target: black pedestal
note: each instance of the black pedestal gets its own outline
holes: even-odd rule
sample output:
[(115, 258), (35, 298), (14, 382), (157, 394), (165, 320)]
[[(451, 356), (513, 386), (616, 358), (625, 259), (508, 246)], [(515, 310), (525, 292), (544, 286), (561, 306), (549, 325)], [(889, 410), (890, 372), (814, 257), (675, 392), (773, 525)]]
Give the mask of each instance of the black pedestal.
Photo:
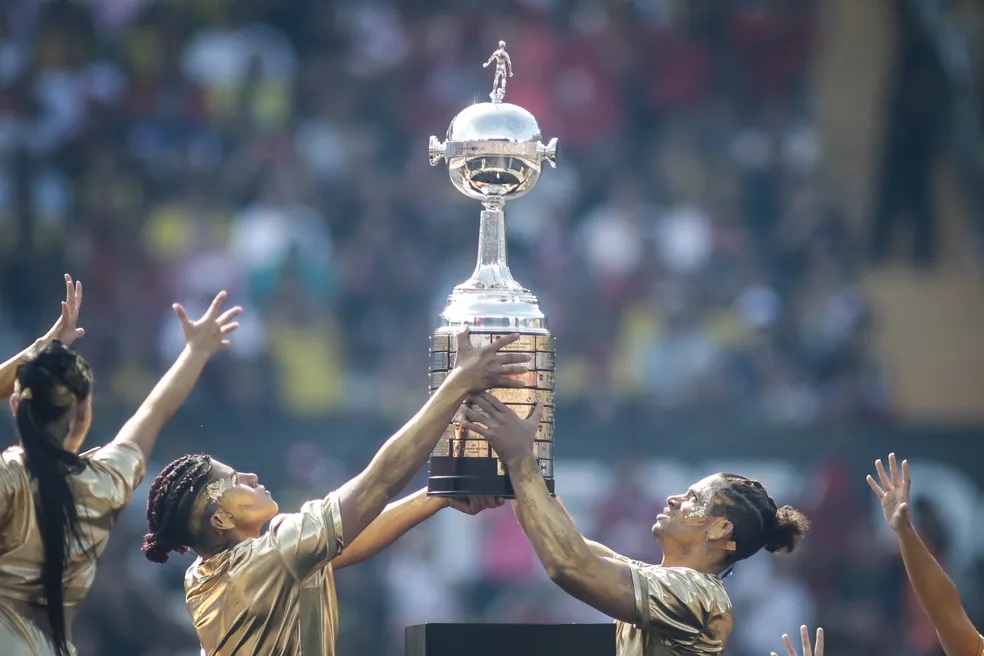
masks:
[(430, 624), (410, 626), (405, 629), (406, 656), (543, 656), (551, 654), (562, 654), (566, 656), (615, 656), (615, 625), (611, 624)]

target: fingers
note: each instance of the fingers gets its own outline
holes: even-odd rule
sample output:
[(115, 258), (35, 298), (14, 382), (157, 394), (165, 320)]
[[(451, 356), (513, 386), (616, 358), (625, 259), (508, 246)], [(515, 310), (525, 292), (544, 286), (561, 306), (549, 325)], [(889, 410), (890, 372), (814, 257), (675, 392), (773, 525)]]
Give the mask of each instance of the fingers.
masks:
[(227, 297), (227, 292), (224, 290), (219, 292), (213, 300), (203, 318), (206, 319), (213, 319), (217, 317), (222, 304), (223, 304)]
[(480, 422), (487, 425), (490, 420), (489, 416), (483, 411), (470, 407), (465, 406), (462, 411), (464, 418), (474, 422)]
[[(532, 356), (524, 353), (508, 352), (504, 353), (500, 353), (496, 355), (496, 362), (504, 365), (520, 363), (527, 363), (532, 360)], [(529, 371), (528, 366), (522, 370), (525, 371)]]
[(216, 321), (220, 324), (225, 324), (243, 312), (243, 308), (240, 306), (236, 306), (224, 312), (218, 317)]
[(484, 391), (482, 394), (474, 395), (471, 398), (476, 405), (483, 410), (487, 417), (490, 417), (499, 413), (493, 402), (498, 400), (493, 396)]
[(800, 627), (800, 634), (802, 646), (802, 656), (813, 656), (808, 628), (805, 624)]
[(470, 336), (470, 331), (467, 326), (455, 335), (456, 352), (467, 351), (471, 349)]
[(866, 478), (866, 480), (873, 491), (876, 495), (880, 501), (885, 495), (885, 491), (877, 484), (872, 476), (868, 475)]
[(782, 639), (787, 652), (787, 656), (797, 656), (796, 651), (794, 647), (788, 634), (783, 634)]
[(899, 519), (903, 521), (903, 522), (908, 521), (909, 508), (907, 503), (903, 503), (899, 505), (897, 512), (899, 516)]
[(903, 460), (901, 465), (902, 475), (902, 481), (903, 493), (905, 498), (909, 499), (910, 489), (910, 485), (911, 481), (909, 471), (909, 466), (907, 460)]
[(897, 487), (901, 487), (902, 481), (895, 453), (889, 453), (889, 469), (893, 486)]
[(493, 395), (487, 392), (483, 392), (480, 396), (485, 400), (496, 410), (500, 412), (505, 412), (510, 410), (506, 405)]
[(83, 288), (81, 281), (75, 281), (75, 309), (77, 312), (80, 308), (82, 302), (82, 298)]
[(180, 304), (176, 303), (172, 305), (172, 308), (177, 315), (179, 319), (184, 326), (190, 325), (190, 322), (187, 316), (185, 309)]
[(876, 469), (882, 486), (885, 490), (889, 490), (893, 488), (891, 480), (887, 474), (881, 459), (877, 459), (875, 463)]
[(520, 335), (516, 333), (507, 336), (499, 339), (495, 341), (490, 345), (492, 350), (496, 351), (500, 350), (506, 346), (517, 341), (520, 337)]
[(485, 496), (475, 498), (477, 508), (476, 512), (480, 512), (480, 511), (499, 507), (503, 505), (504, 500), (500, 498)]
[(527, 373), (529, 371), (529, 367), (525, 365), (521, 364), (514, 364), (510, 365), (503, 365), (500, 370), (502, 374), (506, 375)]
[(815, 649), (815, 656), (823, 656), (824, 650), (824, 632), (822, 627), (818, 627), (816, 634)]
[(488, 439), (490, 436), (490, 432), (488, 428), (483, 425), (464, 419), (459, 422), (462, 427), (467, 429)]
[(64, 274), (64, 278), (66, 290), (66, 303), (73, 307), (75, 303), (75, 287), (73, 283), (72, 278), (68, 273)]
[(226, 335), (238, 329), (240, 325), (239, 322), (234, 322), (221, 326), (220, 331), (221, 334)]
[(544, 407), (542, 403), (537, 403), (528, 419), (532, 423), (539, 424), (543, 413)]

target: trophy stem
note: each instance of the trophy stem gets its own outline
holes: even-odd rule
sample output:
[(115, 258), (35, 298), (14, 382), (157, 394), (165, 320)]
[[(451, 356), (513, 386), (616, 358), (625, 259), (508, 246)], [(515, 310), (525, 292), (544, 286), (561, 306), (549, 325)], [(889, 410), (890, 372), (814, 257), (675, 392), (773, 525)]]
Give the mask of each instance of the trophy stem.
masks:
[(486, 203), (486, 209), (481, 212), (477, 263), (474, 271), (470, 278), (455, 289), (506, 290), (524, 292), (524, 288), (513, 278), (507, 263), (507, 252), (505, 222), (505, 215), (501, 204), (493, 203)]

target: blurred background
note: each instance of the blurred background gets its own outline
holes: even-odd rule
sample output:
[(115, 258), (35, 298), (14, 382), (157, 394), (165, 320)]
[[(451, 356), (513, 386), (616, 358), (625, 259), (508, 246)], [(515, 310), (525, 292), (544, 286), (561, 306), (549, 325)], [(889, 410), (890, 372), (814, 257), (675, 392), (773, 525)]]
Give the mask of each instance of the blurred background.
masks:
[[(510, 260), (516, 279), (537, 293), (559, 342), (556, 487), (585, 534), (633, 557), (659, 562), (649, 529), (666, 495), (723, 468), (760, 478), (781, 503), (796, 503), (811, 515), (816, 530), (800, 553), (744, 561), (728, 581), (737, 612), (729, 655), (767, 654), (802, 623), (823, 625), (836, 654), (928, 656), (942, 652), (907, 588), (895, 544), (862, 477), (890, 449), (911, 459), (918, 526), (962, 589), (973, 619), (984, 626), (981, 441), (984, 418), (984, 181), (982, 7), (972, 0), (515, 0), (498, 3), (440, 0), (4, 0), (0, 10), (0, 348), (14, 354), (55, 319), (65, 270), (85, 282), (82, 352), (95, 366), (98, 387), (93, 446), (108, 440), (183, 346), (173, 300), (197, 312), (221, 288), (247, 308), (233, 346), (211, 364), (192, 399), (165, 432), (147, 476), (184, 451), (208, 451), (244, 471), (255, 470), (288, 511), (346, 481), (427, 397), (427, 338), (452, 287), (470, 275), (476, 251), (479, 206), (453, 190), (444, 169), (427, 166), (427, 136), (442, 136), (457, 111), (487, 97), (493, 76), (480, 66), (503, 38), (515, 66), (506, 99), (530, 110), (562, 147), (557, 170), (547, 169), (534, 192), (507, 207)], [(375, 559), (339, 573), (342, 654), (401, 655), (403, 626), (430, 621), (607, 621), (546, 581), (508, 506), (473, 518), (445, 510)], [(189, 557), (156, 567), (140, 557), (146, 481), (119, 526), (74, 631), (80, 654), (164, 656), (199, 653), (180, 585)]]

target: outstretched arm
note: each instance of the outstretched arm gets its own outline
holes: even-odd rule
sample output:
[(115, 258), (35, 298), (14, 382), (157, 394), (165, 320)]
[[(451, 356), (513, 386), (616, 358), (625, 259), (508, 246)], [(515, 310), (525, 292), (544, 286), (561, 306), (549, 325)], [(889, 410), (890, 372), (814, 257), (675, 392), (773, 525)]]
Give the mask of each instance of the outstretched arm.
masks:
[(353, 544), (357, 538), (382, 511), (386, 503), (404, 488), (429, 455), (468, 393), (495, 387), (519, 387), (522, 382), (507, 376), (527, 371), (529, 356), (517, 353), (499, 352), (503, 347), (515, 341), (520, 336), (514, 335), (478, 349), (471, 345), (468, 330), (457, 335), (457, 359), (455, 366), (439, 389), (432, 395), (418, 413), (382, 446), (365, 470), (338, 490), (338, 496), (344, 539)]
[(174, 309), (181, 321), (187, 344), (175, 362), (156, 385), (135, 413), (124, 425), (114, 439), (113, 443), (130, 443), (138, 447), (146, 460), (153, 449), (161, 430), (185, 401), (196, 384), (207, 362), (216, 351), (228, 345), (227, 335), (240, 325), (232, 320), (243, 311), (238, 306), (220, 314), (222, 304), (227, 296), (224, 290), (216, 296), (205, 315), (196, 322), (191, 322), (180, 305), (175, 304)]
[(432, 516), (447, 505), (445, 499), (428, 496), (425, 488), (396, 502), (389, 504), (375, 520), (332, 561), (333, 568), (337, 569), (353, 565), (366, 559), (391, 544), (412, 528)]
[(30, 346), (0, 365), (0, 396), (8, 397), (14, 392), (14, 383), (17, 370), (28, 358), (34, 346), (43, 341), (56, 339), (67, 345), (72, 344), (75, 340), (84, 335), (84, 329), (76, 327), (82, 300), (82, 282), (74, 282), (69, 274), (65, 274), (66, 298), (61, 304), (61, 313), (58, 319), (47, 332)]
[(407, 532), (446, 507), (453, 507), (468, 514), (476, 514), (484, 509), (501, 505), (501, 500), (481, 498), (455, 500), (430, 496), (424, 488), (400, 500), (387, 505), (380, 515), (338, 556), (332, 562), (333, 568), (338, 569), (359, 563), (390, 545)]
[[(618, 554), (610, 548), (600, 543), (585, 538), (585, 542), (593, 554), (602, 558), (615, 558)], [(570, 524), (577, 525), (559, 497), (555, 497), (554, 500), (570, 521)], [(518, 518), (519, 514), (518, 505), (517, 501), (513, 499), (512, 506)]]
[(549, 577), (563, 589), (573, 596), (614, 618), (631, 623), (636, 621), (636, 603), (631, 571), (628, 565), (597, 555), (559, 504), (551, 498), (534, 457), (531, 453), (506, 462), (518, 502), (517, 517)]
[(916, 596), (934, 626), (947, 656), (978, 656), (983, 646), (981, 636), (971, 622), (961, 602), (959, 591), (918, 534), (910, 519), (908, 505), (910, 486), (908, 461), (903, 460), (900, 469), (896, 462), (895, 454), (889, 454), (890, 475), (885, 469), (880, 459), (875, 463), (881, 486), (869, 474), (867, 482), (881, 502), (886, 521), (896, 533), (907, 573)]
[(505, 461), (517, 500), (516, 506), (517, 518), (551, 580), (573, 596), (616, 619), (632, 623), (637, 622), (637, 606), (631, 568), (627, 564), (596, 554), (581, 535), (566, 510), (555, 500), (551, 498), (532, 452), (532, 441), (543, 409), (539, 405), (528, 419), (522, 420), (509, 408), (490, 395), (483, 394), (473, 398), (479, 409), (466, 408), (467, 428), (485, 436)]

